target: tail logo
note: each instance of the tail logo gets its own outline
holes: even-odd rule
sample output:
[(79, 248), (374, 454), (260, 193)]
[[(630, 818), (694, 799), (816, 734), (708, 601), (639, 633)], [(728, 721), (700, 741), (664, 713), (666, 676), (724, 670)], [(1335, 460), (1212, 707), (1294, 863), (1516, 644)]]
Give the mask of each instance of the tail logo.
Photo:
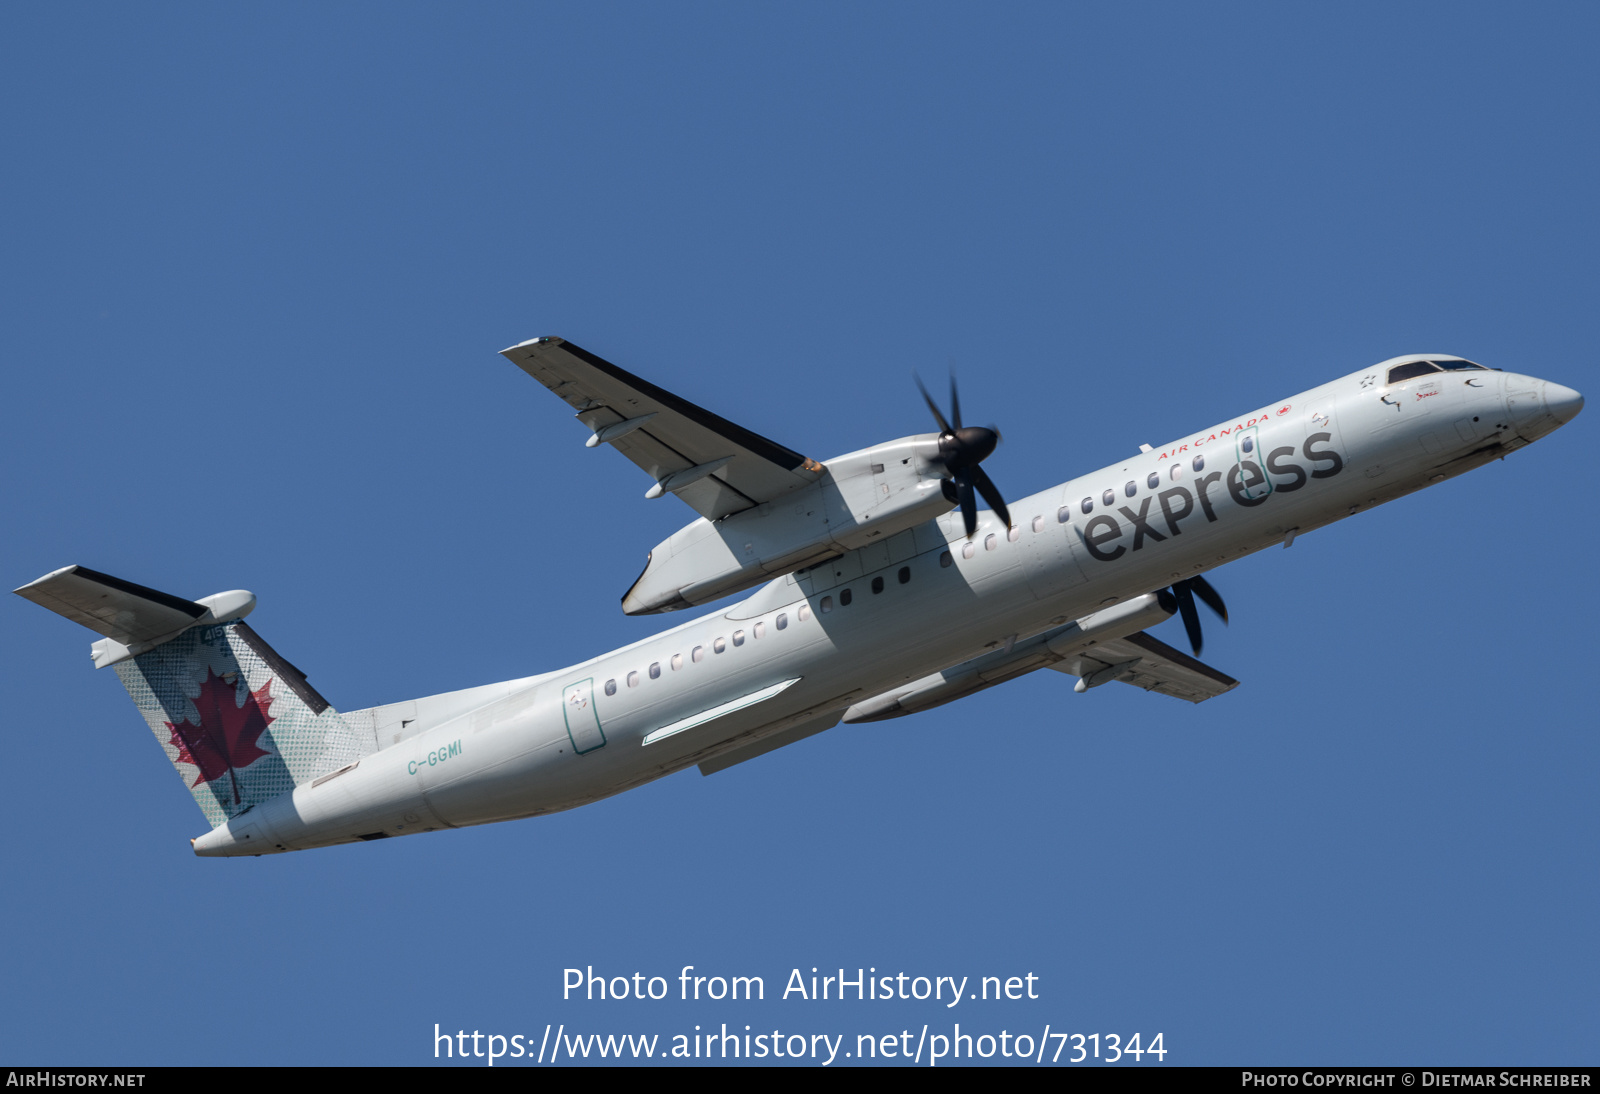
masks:
[(271, 754), (258, 747), (262, 735), (273, 720), (268, 711), (271, 704), (270, 681), (257, 691), (248, 693), (243, 705), (237, 703), (237, 688), (207, 668), (207, 677), (193, 703), (200, 719), (198, 726), (189, 722), (165, 723), (170, 732), (170, 743), (179, 750), (178, 762), (192, 765), (198, 770), (191, 789), (229, 775), (235, 805), (242, 803), (235, 771)]

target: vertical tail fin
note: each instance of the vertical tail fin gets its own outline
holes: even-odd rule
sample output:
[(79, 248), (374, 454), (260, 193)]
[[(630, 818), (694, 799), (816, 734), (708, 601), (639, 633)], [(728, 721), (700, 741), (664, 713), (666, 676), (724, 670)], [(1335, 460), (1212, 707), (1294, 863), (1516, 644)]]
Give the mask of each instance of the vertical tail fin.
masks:
[(112, 664), (138, 709), (213, 827), (298, 785), (353, 764), (377, 749), (372, 734), (355, 732), (306, 679), (241, 620), (254, 606), (254, 596), (239, 590), (192, 602), (76, 566), (59, 570), (17, 590), (18, 594), (106, 635), (91, 647), (97, 668)]

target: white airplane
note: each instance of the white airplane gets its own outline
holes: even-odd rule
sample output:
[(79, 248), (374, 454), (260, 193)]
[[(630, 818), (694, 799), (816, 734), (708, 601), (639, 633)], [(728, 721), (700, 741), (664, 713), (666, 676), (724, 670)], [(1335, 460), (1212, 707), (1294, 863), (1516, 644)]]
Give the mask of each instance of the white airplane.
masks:
[(1115, 680), (1197, 703), (1233, 689), (1238, 682), (1143, 631), (1180, 613), (1195, 654), (1202, 644), (1195, 598), (1227, 617), (1204, 571), (1502, 457), (1571, 421), (1584, 403), (1573, 389), (1436, 353), (1397, 357), (1008, 504), (979, 465), (999, 440), (993, 430), (963, 425), (953, 383), (950, 420), (927, 398), (940, 429), (818, 462), (731, 423), (558, 338), (539, 338), (502, 352), (574, 408), (593, 446), (611, 445), (650, 474), (649, 499), (675, 493), (701, 516), (652, 550), (645, 571), (621, 599), (629, 615), (691, 608), (760, 586), (752, 595), (621, 649), (542, 675), (340, 714), (244, 622), (256, 598), (237, 590), (190, 601), (74, 565), (58, 570), (15, 591), (105, 636), (90, 647), (96, 667), (112, 665), (213, 828), (191, 842), (198, 856), (262, 855), (541, 815), (593, 802), (690, 766), (710, 775), (837, 725), (914, 714), (1042, 668), (1075, 676), (1079, 693)]

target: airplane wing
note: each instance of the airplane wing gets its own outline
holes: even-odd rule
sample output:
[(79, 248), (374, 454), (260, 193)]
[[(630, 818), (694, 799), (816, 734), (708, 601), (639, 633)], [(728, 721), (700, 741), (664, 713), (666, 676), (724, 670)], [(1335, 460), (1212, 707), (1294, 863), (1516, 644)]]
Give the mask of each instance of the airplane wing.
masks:
[(856, 703), (844, 713), (842, 720), (850, 724), (890, 719), (930, 709), (1044, 668), (1078, 677), (1080, 692), (1115, 680), (1197, 704), (1238, 687), (1238, 681), (1141, 631), (1119, 637), (1100, 639), (1082, 636), (1077, 623), (1038, 634), (1009, 648), (999, 649)]
[(1238, 686), (1238, 681), (1143, 632), (1138, 632), (1127, 636), (1102, 642), (1077, 655), (1049, 665), (1052, 669), (1091, 680), (1097, 672), (1107, 672), (1119, 665), (1128, 666), (1111, 678), (1140, 688), (1196, 703), (1218, 696)]
[(649, 498), (672, 492), (711, 521), (753, 507), (813, 482), (823, 470), (820, 464), (641, 379), (561, 338), (538, 338), (501, 351), (503, 355), (575, 408), (577, 418), (593, 431), (589, 446), (608, 443), (653, 477), (657, 485), (646, 494)]

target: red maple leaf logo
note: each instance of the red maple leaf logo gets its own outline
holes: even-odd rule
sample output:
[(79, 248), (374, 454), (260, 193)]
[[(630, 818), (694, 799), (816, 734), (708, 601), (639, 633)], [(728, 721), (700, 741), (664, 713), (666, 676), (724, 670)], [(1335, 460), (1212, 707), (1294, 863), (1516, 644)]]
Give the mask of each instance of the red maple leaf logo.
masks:
[(257, 747), (261, 736), (273, 719), (267, 713), (271, 703), (270, 682), (258, 691), (249, 693), (243, 707), (237, 704), (235, 687), (207, 668), (207, 678), (194, 702), (200, 721), (197, 726), (187, 722), (165, 723), (171, 731), (170, 743), (179, 749), (178, 761), (194, 765), (199, 770), (191, 789), (218, 779), (225, 773), (231, 778), (234, 804), (242, 803), (237, 780), (233, 772), (271, 754)]

